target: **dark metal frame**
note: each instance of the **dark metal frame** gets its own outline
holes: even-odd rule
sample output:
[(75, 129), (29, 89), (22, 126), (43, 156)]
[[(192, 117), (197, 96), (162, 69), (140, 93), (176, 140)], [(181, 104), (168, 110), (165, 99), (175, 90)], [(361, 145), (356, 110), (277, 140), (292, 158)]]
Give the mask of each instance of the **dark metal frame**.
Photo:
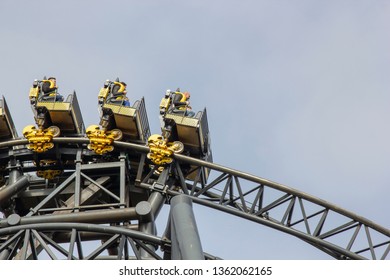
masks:
[[(8, 184), (0, 189), (0, 201), (4, 202), (26, 195), (28, 191), (41, 193), (43, 197), (26, 215), (20, 216), (9, 209), (3, 212), (5, 217), (0, 220), (0, 259), (37, 258), (45, 250), (49, 258), (86, 259), (106, 258), (111, 259), (192, 259), (196, 258), (215, 259), (215, 257), (203, 252), (196, 227), (189, 231), (180, 220), (191, 220), (196, 224), (189, 201), (269, 227), (294, 236), (337, 259), (390, 259), (390, 230), (347, 210), (298, 190), (252, 175), (212, 163), (176, 154), (173, 163), (160, 173), (154, 168), (146, 169), (141, 166), (149, 164), (144, 155), (150, 151), (146, 146), (122, 142), (115, 142), (116, 160), (96, 162), (82, 162), (82, 155), (90, 156), (85, 150), (89, 139), (81, 137), (54, 138), (55, 145), (60, 149), (69, 144), (75, 145), (74, 169), (63, 175), (62, 181), (48, 191), (47, 181), (37, 182), (33, 181), (29, 174), (23, 174), (23, 169), (16, 168), (16, 162), (32, 160), (33, 153), (16, 153), (14, 147), (27, 145), (27, 140), (14, 140), (0, 143), (0, 149), (10, 148), (10, 161), (15, 167), (9, 169)], [(155, 222), (163, 205), (168, 203), (180, 209), (177, 219), (172, 213), (165, 235), (161, 237), (156, 237)], [(138, 170), (129, 170), (126, 153), (137, 153), (142, 155)], [(194, 180), (187, 180), (182, 169), (184, 165), (197, 166), (193, 171), (198, 173)], [(83, 253), (83, 246), (86, 240), (100, 240), (94, 251), (88, 254)], [(59, 202), (55, 207), (43, 207), (65, 193), (68, 200), (73, 202), (65, 206)], [(135, 189), (146, 197), (135, 203), (129, 199)], [(201, 180), (204, 169), (211, 170), (208, 182)], [(195, 249), (190, 250), (181, 244), (196, 243)], [(113, 182), (111, 178), (116, 174), (120, 181)], [(367, 245), (362, 245), (357, 239), (363, 239)], [(164, 252), (162, 257), (157, 251), (158, 247)], [(93, 195), (93, 203), (85, 203)], [(90, 171), (97, 175), (98, 179), (89, 174)], [(110, 253), (105, 255), (100, 254), (106, 250)], [(60, 246), (65, 242), (69, 247)], [(87, 189), (92, 195), (86, 195)], [(55, 248), (56, 253), (51, 248)]]

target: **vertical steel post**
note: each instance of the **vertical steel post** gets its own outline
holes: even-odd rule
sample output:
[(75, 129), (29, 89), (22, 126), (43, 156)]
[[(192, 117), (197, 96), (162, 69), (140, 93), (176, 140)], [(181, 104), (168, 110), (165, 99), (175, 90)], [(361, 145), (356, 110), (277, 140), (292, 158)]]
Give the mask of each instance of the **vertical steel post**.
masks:
[[(150, 196), (148, 201), (142, 201), (137, 204), (135, 208), (137, 214), (139, 218), (139, 231), (145, 233), (156, 235), (157, 231), (156, 227), (155, 220), (159, 213), (165, 201), (165, 197), (159, 192), (152, 192)], [(140, 253), (142, 258), (148, 258), (153, 257), (145, 249), (141, 249)], [(152, 245), (147, 245), (150, 249), (155, 251), (157, 249)]]
[[(151, 234), (152, 235), (156, 235), (157, 232), (155, 224), (155, 217), (154, 217), (151, 204), (147, 201), (141, 201), (136, 205), (135, 209), (137, 214), (139, 218), (139, 231), (145, 233)], [(141, 260), (142, 259), (152, 258), (151, 254), (145, 250), (144, 249), (140, 249)], [(150, 250), (155, 251), (156, 249), (152, 244), (148, 244), (146, 245)]]
[[(13, 204), (5, 202), (5, 199), (11, 198), (15, 194), (21, 190), (28, 186), (29, 182), (26, 176), (19, 178), (22, 176), (21, 167), (19, 163), (15, 159), (11, 159), (9, 163), (9, 178), (7, 186), (4, 187), (3, 192), (2, 191), (4, 200), (1, 201), (2, 207), (4, 202), (9, 205), (3, 205), (10, 208), (4, 211), (6, 217), (7, 216), (13, 214), (14, 212)], [(11, 250), (3, 250), (0, 254), (0, 260), (4, 260), (8, 259)], [(16, 246), (15, 241), (12, 246)]]
[(76, 160), (76, 172), (75, 170), (76, 175), (75, 179), (74, 196), (74, 210), (75, 212), (79, 212), (81, 197), (81, 186), (83, 181), (81, 177), (81, 150), (79, 150), (77, 151)]
[(192, 206), (192, 201), (187, 195), (179, 195), (171, 198), (171, 208), (170, 213), (171, 229), (172, 251), (171, 255), (172, 259), (185, 260), (204, 260), (205, 258), (203, 252)]
[[(155, 190), (150, 195), (148, 201), (142, 201), (137, 204), (136, 209), (139, 219), (139, 231), (150, 234), (155, 235), (157, 234), (157, 231), (155, 221), (159, 213), (165, 202), (166, 198), (160, 191), (164, 191), (166, 187), (167, 181), (169, 180), (170, 176), (169, 177), (170, 168), (165, 168), (160, 175), (157, 181), (154, 185)], [(153, 257), (150, 253), (143, 249), (140, 250), (141, 258), (148, 258)], [(148, 248), (155, 251), (157, 249), (152, 245), (147, 245)]]
[(126, 194), (126, 170), (125, 161), (126, 157), (122, 151), (119, 157), (120, 163), (120, 203), (120, 207), (122, 208), (126, 207), (126, 202), (125, 198)]
[(25, 189), (25, 188), (29, 186), (29, 182), (27, 177), (26, 176), (18, 177), (12, 180), (10, 175), (10, 179), (7, 185), (6, 185), (2, 188), (0, 188), (0, 206), (3, 210), (9, 206), (10, 206), (9, 203), (12, 196), (16, 194), (20, 191)]

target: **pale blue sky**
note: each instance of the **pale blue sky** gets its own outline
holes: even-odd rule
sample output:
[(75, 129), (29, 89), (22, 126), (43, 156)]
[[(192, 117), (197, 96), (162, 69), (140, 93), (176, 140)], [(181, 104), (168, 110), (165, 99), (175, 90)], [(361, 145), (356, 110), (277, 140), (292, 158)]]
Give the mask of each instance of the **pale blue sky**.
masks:
[[(52, 75), (56, 76), (60, 91), (64, 96), (76, 89), (86, 126), (98, 123), (97, 95), (105, 80), (119, 78), (127, 82), (130, 100), (145, 97), (152, 133), (159, 133), (158, 105), (166, 89), (179, 87), (192, 93), (192, 106), (196, 111), (207, 107), (212, 140), (214, 162), (287, 185), (324, 199), (389, 228), (390, 166), (390, 133), (388, 124), (390, 117), (390, 35), (390, 2), (377, 0), (305, 1), (262, 0), (164, 1), (74, 1), (34, 1), (2, 0), (0, 4), (0, 93), (5, 96), (20, 135), (24, 126), (34, 123), (28, 99), (29, 89), (34, 79)], [(212, 219), (201, 210), (197, 218), (205, 251), (226, 259), (240, 258), (265, 259), (324, 259), (326, 255), (292, 237), (222, 214)]]

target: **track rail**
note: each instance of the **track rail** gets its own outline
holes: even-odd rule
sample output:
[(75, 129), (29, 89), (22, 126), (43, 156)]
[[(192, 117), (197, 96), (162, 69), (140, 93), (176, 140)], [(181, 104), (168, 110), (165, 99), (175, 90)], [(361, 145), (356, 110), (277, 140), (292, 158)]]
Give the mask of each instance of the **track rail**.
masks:
[[(266, 226), (296, 237), (323, 251), (336, 259), (390, 259), (390, 230), (350, 211), (311, 195), (275, 182), (216, 164), (180, 155), (174, 155), (175, 160), (170, 167), (175, 177), (175, 181), (172, 188), (156, 188), (155, 182), (151, 182), (150, 177), (139, 178), (138, 187), (161, 193), (168, 197), (184, 194), (192, 198), (193, 202), (208, 207)], [(128, 150), (135, 151), (144, 155), (150, 151), (146, 146), (117, 141), (113, 143), (115, 148), (124, 152)], [(78, 144), (83, 145), (89, 143), (89, 139), (82, 137), (53, 138), (53, 143), (62, 144)], [(197, 174), (195, 181), (189, 181), (184, 178), (182, 170), (184, 165), (197, 166), (194, 170)], [(0, 143), (0, 148), (9, 147), (28, 144), (26, 139)], [(201, 178), (206, 169), (211, 173), (207, 183), (202, 182)], [(155, 236), (156, 240), (148, 240), (161, 247), (161, 240)], [(31, 232), (24, 231), (24, 240), (29, 240)], [(30, 228), (26, 225), (24, 230), (35, 230), (33, 223)], [(78, 224), (73, 230), (81, 230), (82, 225)], [(131, 244), (133, 236), (131, 231), (128, 235)], [(0, 235), (6, 232), (6, 227), (0, 230)], [(118, 232), (115, 238), (118, 238), (124, 234)]]

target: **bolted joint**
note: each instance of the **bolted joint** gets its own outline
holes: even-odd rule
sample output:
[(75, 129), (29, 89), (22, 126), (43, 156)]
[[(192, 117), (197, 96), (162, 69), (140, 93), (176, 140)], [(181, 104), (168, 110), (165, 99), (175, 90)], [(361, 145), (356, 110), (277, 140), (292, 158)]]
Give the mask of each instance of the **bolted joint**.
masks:
[(60, 132), (60, 130), (58, 127), (54, 126), (49, 127), (45, 129), (39, 128), (34, 127), (36, 126), (30, 125), (26, 126), (23, 130), (23, 134), (25, 138), (29, 141), (27, 148), (35, 152), (40, 153), (45, 152), (50, 149), (54, 147), (54, 145), (51, 140), (55, 137), (59, 136)]
[(173, 159), (173, 153), (181, 153), (184, 149), (184, 144), (178, 141), (169, 142), (161, 135), (154, 134), (148, 138), (148, 144), (150, 151), (147, 156), (155, 165), (161, 166), (172, 163)]
[(87, 147), (91, 150), (95, 152), (97, 154), (101, 155), (105, 153), (113, 151), (114, 147), (113, 148), (113, 143), (115, 140), (119, 140), (122, 138), (123, 134), (121, 130), (117, 129), (115, 129), (108, 131), (105, 130), (96, 125), (92, 125), (87, 128), (86, 133), (86, 134), (90, 141), (90, 143)]

